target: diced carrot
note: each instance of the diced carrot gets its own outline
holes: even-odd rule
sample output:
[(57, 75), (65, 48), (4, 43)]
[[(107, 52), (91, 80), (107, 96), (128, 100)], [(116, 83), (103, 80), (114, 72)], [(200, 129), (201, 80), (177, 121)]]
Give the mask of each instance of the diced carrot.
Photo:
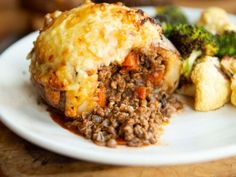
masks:
[(102, 107), (104, 107), (106, 104), (106, 92), (105, 94), (106, 90), (105, 87), (101, 87), (99, 90), (98, 95), (98, 104)]
[(124, 139), (119, 138), (117, 139), (116, 140), (118, 145), (125, 145), (126, 143)]
[(127, 71), (137, 70), (138, 68), (138, 58), (137, 54), (133, 53), (135, 52), (130, 52), (125, 59), (125, 60), (122, 64), (123, 68), (121, 68)]
[(145, 99), (147, 95), (147, 91), (146, 87), (140, 86), (141, 87), (137, 87), (135, 90), (136, 93), (139, 98), (143, 100)]
[(153, 84), (155, 85), (159, 85), (160, 83), (163, 79), (164, 75), (164, 71), (162, 70), (160, 71), (156, 71), (150, 74), (147, 79)]

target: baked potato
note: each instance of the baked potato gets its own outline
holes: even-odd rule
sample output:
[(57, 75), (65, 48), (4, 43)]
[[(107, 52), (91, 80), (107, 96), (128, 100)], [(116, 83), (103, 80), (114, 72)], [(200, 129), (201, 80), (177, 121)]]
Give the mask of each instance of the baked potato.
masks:
[[(179, 54), (172, 44), (162, 35), (162, 30), (159, 24), (153, 19), (140, 10), (131, 9), (119, 4), (105, 4), (107, 3), (97, 4), (89, 2), (81, 6), (63, 13), (59, 11), (46, 15), (45, 25), (34, 44), (34, 47), (29, 57), (31, 62), (30, 67), (31, 78), (44, 99), (48, 104), (62, 111), (68, 117), (76, 117), (84, 112), (88, 112), (98, 105), (100, 100), (105, 96), (100, 94), (99, 90), (98, 73), (99, 68), (113, 64), (120, 66), (123, 65), (135, 64), (136, 57), (144, 55), (148, 57), (157, 57), (165, 59), (158, 65), (164, 65), (165, 69), (164, 73), (154, 74), (149, 80), (162, 79), (161, 89), (171, 94), (178, 85), (181, 63)], [(131, 58), (133, 62), (124, 62), (127, 58)], [(164, 68), (157, 65), (155, 70)]]

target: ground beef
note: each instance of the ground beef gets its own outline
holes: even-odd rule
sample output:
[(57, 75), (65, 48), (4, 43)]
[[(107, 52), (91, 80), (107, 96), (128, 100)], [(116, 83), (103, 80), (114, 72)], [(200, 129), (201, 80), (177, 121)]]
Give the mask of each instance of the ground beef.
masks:
[[(91, 113), (84, 113), (76, 119), (72, 119), (67, 122), (67, 127), (76, 127), (80, 134), (96, 143), (96, 144), (105, 146), (114, 147), (118, 144), (124, 144), (129, 146), (136, 147), (157, 143), (162, 131), (162, 124), (168, 120), (172, 113), (182, 108), (182, 104), (175, 98), (165, 93), (161, 88), (162, 82), (161, 80), (158, 84), (154, 84), (147, 79), (154, 72), (159, 71), (157, 72), (165, 71), (165, 66), (163, 63), (163, 58), (157, 54), (147, 56), (133, 50), (138, 57), (139, 68), (131, 71), (124, 71), (122, 67), (114, 63), (109, 66), (104, 66), (99, 69), (98, 74), (99, 85), (98, 88), (106, 88), (106, 107), (97, 106)], [(137, 88), (145, 88), (145, 97), (141, 98), (137, 93)]]

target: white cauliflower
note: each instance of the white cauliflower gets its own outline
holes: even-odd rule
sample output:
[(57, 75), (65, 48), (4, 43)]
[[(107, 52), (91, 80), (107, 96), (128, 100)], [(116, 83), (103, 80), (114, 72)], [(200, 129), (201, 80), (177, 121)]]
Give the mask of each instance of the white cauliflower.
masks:
[(197, 23), (197, 25), (202, 26), (209, 31), (214, 34), (221, 34), (225, 31), (236, 31), (236, 26), (230, 22), (230, 20), (226, 11), (220, 8), (216, 7), (211, 7), (202, 12), (201, 16)]
[(221, 61), (221, 65), (226, 74), (231, 78), (231, 88), (232, 92), (231, 97), (231, 103), (236, 106), (236, 58), (225, 56), (227, 57), (224, 57)]
[(229, 101), (230, 95), (230, 82), (224, 75), (221, 71), (220, 68), (220, 64), (218, 58), (214, 57), (207, 56), (199, 60), (199, 63), (197, 63), (193, 70), (191, 74), (191, 78), (193, 83), (195, 86), (195, 110), (200, 111), (210, 111), (219, 108)]
[(236, 75), (234, 75), (234, 77), (232, 79), (231, 87), (232, 91), (231, 98), (231, 102), (235, 107), (236, 105)]

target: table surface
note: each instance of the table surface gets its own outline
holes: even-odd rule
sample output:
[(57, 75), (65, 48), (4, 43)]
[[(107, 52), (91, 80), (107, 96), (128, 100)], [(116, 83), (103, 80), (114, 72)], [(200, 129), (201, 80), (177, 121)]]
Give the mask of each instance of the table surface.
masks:
[(76, 160), (59, 155), (40, 148), (29, 143), (19, 137), (6, 128), (3, 124), (0, 123), (0, 177), (54, 177), (52, 176), (61, 177), (101, 177), (150, 177), (158, 176), (165, 177), (232, 177), (236, 177), (236, 157), (200, 164), (186, 165), (165, 167), (134, 167), (116, 166), (106, 165), (82, 161)]

